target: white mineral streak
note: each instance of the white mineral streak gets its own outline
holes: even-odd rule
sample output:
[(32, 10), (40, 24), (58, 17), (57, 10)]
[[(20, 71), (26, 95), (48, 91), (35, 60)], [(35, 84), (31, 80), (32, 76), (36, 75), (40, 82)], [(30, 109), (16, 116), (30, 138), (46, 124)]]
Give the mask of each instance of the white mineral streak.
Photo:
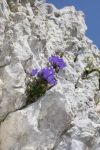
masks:
[[(46, 4), (44, 0), (0, 0), (0, 122), (0, 150), (100, 150), (100, 81), (98, 72), (93, 72), (85, 79), (79, 78), (87, 65), (100, 70), (100, 52), (90, 39), (88, 39), (85, 35), (87, 28), (85, 24), (83, 12), (77, 10), (73, 7), (66, 7), (60, 10), (59, 10), (50, 4)], [(27, 75), (26, 72), (31, 71), (32, 68), (40, 68), (46, 66), (48, 57), (56, 52), (64, 52), (64, 59), (67, 64), (67, 68), (62, 71), (60, 71), (57, 77), (58, 84), (47, 92), (47, 93), (36, 102), (20, 110), (25, 103), (25, 92)], [(75, 88), (76, 84), (78, 88)]]

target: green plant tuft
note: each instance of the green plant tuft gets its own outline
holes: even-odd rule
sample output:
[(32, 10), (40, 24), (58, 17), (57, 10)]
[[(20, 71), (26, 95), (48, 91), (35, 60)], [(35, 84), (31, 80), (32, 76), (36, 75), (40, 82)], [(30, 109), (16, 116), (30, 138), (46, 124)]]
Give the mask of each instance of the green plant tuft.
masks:
[(26, 94), (27, 98), (26, 101), (26, 105), (30, 104), (37, 101), (39, 97), (43, 96), (46, 92), (48, 87), (48, 84), (46, 80), (39, 78), (38, 79), (34, 78), (35, 79), (30, 80), (27, 86), (26, 90)]

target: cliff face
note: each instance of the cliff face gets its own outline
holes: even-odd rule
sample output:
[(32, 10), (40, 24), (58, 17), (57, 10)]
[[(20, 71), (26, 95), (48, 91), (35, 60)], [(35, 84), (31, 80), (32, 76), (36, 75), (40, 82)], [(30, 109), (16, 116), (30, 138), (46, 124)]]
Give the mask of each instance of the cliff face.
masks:
[[(56, 9), (53, 5), (46, 4), (44, 0), (5, 0), (1, 0), (0, 3), (0, 150), (100, 150), (100, 119), (99, 115), (100, 109), (100, 52), (92, 42), (92, 41), (85, 36), (86, 28), (87, 30), (84, 19), (84, 15), (81, 11), (77, 11), (74, 7), (66, 7), (60, 10)], [(58, 83), (52, 88), (46, 92), (45, 96), (42, 97), (36, 102), (23, 108), (25, 104), (25, 92), (27, 76), (26, 72), (30, 71), (34, 68), (39, 68), (47, 66), (47, 58), (56, 52), (63, 52), (64, 54), (63, 58), (67, 64), (67, 68), (59, 72), (57, 77)], [(83, 77), (84, 73), (87, 73), (85, 69), (89, 70), (87, 76)]]

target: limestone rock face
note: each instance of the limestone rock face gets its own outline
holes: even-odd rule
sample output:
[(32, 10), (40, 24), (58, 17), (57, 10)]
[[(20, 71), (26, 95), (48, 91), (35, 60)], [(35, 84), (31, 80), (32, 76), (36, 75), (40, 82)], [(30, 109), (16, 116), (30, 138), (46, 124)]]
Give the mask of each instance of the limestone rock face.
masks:
[[(60, 10), (59, 10), (52, 5), (45, 3), (45, 0), (5, 0), (1, 0), (0, 3), (0, 150), (100, 150), (100, 78), (100, 52), (90, 39), (85, 36), (85, 33), (87, 29), (84, 19), (84, 15), (82, 11), (78, 11), (73, 7), (66, 7)], [(34, 68), (40, 68), (47, 66), (48, 58), (49, 57), (57, 52), (63, 52), (64, 54), (63, 58), (67, 65), (65, 69), (59, 72), (57, 76), (58, 83), (56, 85), (46, 92), (46, 94), (30, 105), (26, 106), (25, 93), (27, 77), (27, 72), (30, 72)], [(84, 77), (84, 73), (87, 68), (91, 70), (88, 76)]]

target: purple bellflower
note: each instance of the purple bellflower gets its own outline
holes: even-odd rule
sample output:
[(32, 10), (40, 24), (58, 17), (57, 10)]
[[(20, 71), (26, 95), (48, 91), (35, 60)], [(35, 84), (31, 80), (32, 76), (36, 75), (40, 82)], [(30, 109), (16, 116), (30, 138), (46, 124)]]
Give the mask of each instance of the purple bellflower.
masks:
[(66, 64), (63, 59), (59, 56), (51, 56), (50, 58), (49, 56), (49, 61), (53, 66), (53, 67), (57, 66), (55, 67), (59, 67), (59, 69), (64, 69), (62, 68), (66, 67)]
[(32, 76), (36, 76), (38, 72), (38, 69), (33, 69), (31, 73)]
[(49, 67), (42, 69), (38, 74), (39, 77), (41, 77), (46, 80), (49, 84), (54, 85), (58, 82), (56, 81), (55, 76), (55, 72), (53, 68), (52, 67)]

